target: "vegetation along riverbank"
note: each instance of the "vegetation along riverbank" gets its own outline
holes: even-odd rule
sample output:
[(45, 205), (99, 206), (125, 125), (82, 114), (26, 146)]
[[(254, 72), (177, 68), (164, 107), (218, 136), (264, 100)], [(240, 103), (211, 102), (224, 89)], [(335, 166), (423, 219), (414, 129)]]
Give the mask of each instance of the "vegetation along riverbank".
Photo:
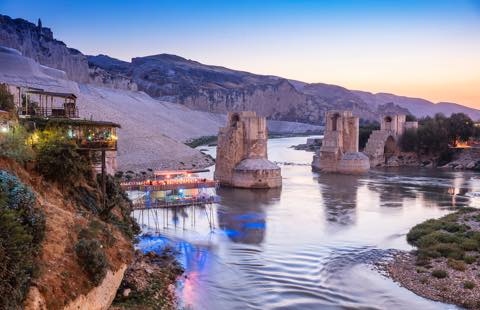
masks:
[(407, 235), (407, 241), (417, 249), (411, 252), (401, 252), (395, 255), (393, 260), (386, 265), (386, 270), (390, 277), (408, 289), (420, 295), (433, 300), (456, 304), (463, 307), (475, 309), (480, 309), (480, 210), (471, 208), (466, 208), (441, 218), (428, 220), (413, 227)]

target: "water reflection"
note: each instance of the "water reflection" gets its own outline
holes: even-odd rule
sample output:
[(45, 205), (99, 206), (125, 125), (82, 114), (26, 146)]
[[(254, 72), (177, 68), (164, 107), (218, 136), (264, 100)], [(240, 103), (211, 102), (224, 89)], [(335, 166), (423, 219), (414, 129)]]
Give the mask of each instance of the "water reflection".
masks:
[[(438, 303), (419, 297), (371, 269), (374, 262), (389, 255), (389, 249), (411, 250), (404, 237), (410, 228), (427, 219), (440, 217), (461, 206), (480, 206), (480, 178), (476, 173), (425, 169), (376, 169), (363, 176), (352, 176), (312, 173), (309, 165), (312, 153), (290, 149), (291, 145), (304, 143), (305, 137), (269, 140), (269, 159), (281, 162), (292, 162), (300, 165), (283, 165), (282, 170), (284, 185), (281, 190), (265, 191), (230, 189), (220, 189), (221, 202), (212, 207), (213, 219), (209, 217), (208, 209), (183, 209), (167, 215), (171, 222), (159, 232), (164, 236), (145, 236), (139, 247), (146, 250), (170, 244), (179, 251), (179, 259), (186, 269), (186, 278), (181, 283), (179, 294), (187, 308), (196, 309), (431, 309), (455, 309), (449, 305)], [(209, 228), (212, 220), (216, 229)]]
[(428, 169), (389, 168), (387, 169), (380, 169), (372, 171), (373, 177), (368, 178), (368, 188), (373, 191), (378, 193), (381, 201), (381, 206), (394, 207), (401, 207), (410, 199), (421, 200), (422, 205), (449, 208), (462, 207), (470, 205), (470, 199), (465, 195), (470, 190), (469, 185), (464, 178), (462, 173), (454, 173), (447, 171)]
[(321, 185), (321, 195), (323, 200), (324, 210), (326, 214), (326, 219), (331, 222), (335, 222), (342, 225), (349, 225), (355, 222), (357, 202), (357, 194), (360, 182), (361, 176), (353, 175), (331, 174), (319, 174), (317, 178), (318, 181)]
[(266, 219), (265, 208), (269, 205), (279, 200), (281, 193), (281, 189), (256, 190), (225, 188), (217, 191), (222, 200), (222, 204), (217, 210), (218, 222), (220, 229), (222, 229), (229, 239), (236, 243), (255, 244), (259, 244), (263, 242), (267, 226)]

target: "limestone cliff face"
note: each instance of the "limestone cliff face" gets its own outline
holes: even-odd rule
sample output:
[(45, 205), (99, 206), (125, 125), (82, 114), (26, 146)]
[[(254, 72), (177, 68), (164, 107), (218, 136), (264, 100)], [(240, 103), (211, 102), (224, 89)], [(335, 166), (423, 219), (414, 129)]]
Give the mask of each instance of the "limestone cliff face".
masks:
[(212, 112), (223, 113), (231, 111), (253, 111), (262, 116), (275, 120), (283, 120), (316, 123), (320, 123), (327, 106), (323, 101), (298, 91), (290, 82), (285, 79), (273, 76), (266, 76), (214, 66), (206, 65), (174, 55), (161, 54), (157, 55), (132, 59), (130, 73), (134, 82), (138, 85), (139, 89), (154, 97), (183, 104), (193, 109)]
[(130, 78), (126, 76), (109, 72), (101, 68), (89, 65), (89, 69), (90, 83), (100, 86), (118, 89), (122, 89), (126, 90), (137, 91), (138, 89), (137, 85)]
[(138, 85), (131, 79), (131, 64), (123, 61), (112, 58), (106, 55), (99, 55), (95, 56), (87, 56), (89, 68), (90, 79), (91, 83), (102, 86), (106, 86), (112, 88), (136, 91), (138, 90)]
[(33, 59), (43, 65), (65, 71), (69, 79), (79, 82), (89, 82), (88, 64), (86, 56), (77, 50), (68, 47), (61, 41), (54, 39), (52, 31), (48, 28), (42, 27), (41, 24), (37, 25), (22, 19), (13, 19), (4, 15), (0, 15), (0, 45), (16, 49), (20, 51), (25, 56)]

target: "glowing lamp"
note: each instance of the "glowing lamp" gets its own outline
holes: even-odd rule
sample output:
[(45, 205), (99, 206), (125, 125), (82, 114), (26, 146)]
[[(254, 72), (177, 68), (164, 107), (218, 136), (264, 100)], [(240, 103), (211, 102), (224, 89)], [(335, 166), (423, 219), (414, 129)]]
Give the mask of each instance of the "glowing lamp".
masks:
[(7, 126), (0, 126), (0, 132), (5, 133), (7, 133), (9, 131), (9, 127)]

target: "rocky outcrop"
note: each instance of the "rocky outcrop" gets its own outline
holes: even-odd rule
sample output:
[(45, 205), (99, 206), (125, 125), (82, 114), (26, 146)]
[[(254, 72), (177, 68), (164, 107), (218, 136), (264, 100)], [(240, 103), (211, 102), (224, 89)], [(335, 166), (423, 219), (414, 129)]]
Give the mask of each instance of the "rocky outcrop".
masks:
[(105, 310), (109, 308), (116, 295), (118, 289), (122, 281), (127, 265), (123, 265), (120, 269), (114, 272), (108, 270), (107, 274), (100, 285), (94, 288), (85, 295), (81, 295), (67, 305), (63, 310), (89, 310), (93, 309), (100, 310)]
[[(89, 310), (93, 309), (98, 310), (105, 310), (109, 308), (116, 295), (118, 289), (122, 281), (125, 272), (127, 268), (127, 265), (123, 265), (120, 269), (114, 272), (108, 271), (101, 284), (91, 290), (85, 295), (81, 295), (64, 307), (64, 310)], [(47, 304), (43, 296), (40, 292), (37, 287), (32, 287), (30, 290), (25, 303), (25, 310), (47, 310)]]
[(61, 41), (54, 39), (52, 31), (48, 28), (41, 26), (41, 22), (37, 25), (22, 19), (13, 19), (4, 15), (0, 15), (0, 45), (2, 45), (19, 50), (24, 56), (31, 58), (43, 65), (65, 71), (69, 79), (79, 82), (89, 82), (88, 64), (86, 56), (79, 51), (68, 47)]
[(112, 58), (106, 55), (99, 55), (95, 56), (87, 56), (89, 68), (90, 81), (96, 85), (105, 86), (112, 88), (122, 89), (135, 91), (138, 90), (137, 84), (131, 79), (131, 64), (123, 61)]
[(130, 78), (126, 76), (109, 72), (101, 68), (89, 65), (89, 70), (90, 82), (95, 85), (108, 87), (112, 88), (129, 90), (133, 91), (137, 91), (138, 89), (137, 85)]

